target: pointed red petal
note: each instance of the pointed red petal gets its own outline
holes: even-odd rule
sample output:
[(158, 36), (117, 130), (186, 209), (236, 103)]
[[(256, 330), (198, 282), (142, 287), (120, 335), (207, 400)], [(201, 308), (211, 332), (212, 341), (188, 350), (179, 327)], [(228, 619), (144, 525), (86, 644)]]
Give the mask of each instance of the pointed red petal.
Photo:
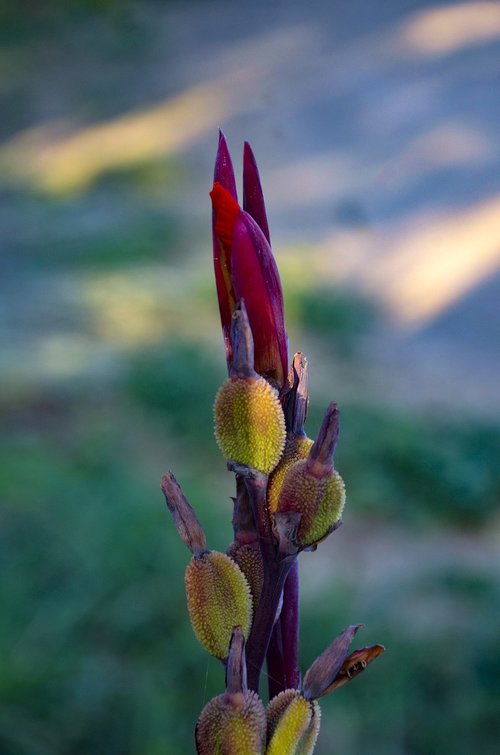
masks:
[(232, 246), (233, 238), (233, 233), (235, 221), (241, 210), (239, 205), (228, 190), (223, 187), (220, 183), (216, 182), (210, 194), (214, 213), (214, 231), (216, 236), (223, 244), (225, 249), (229, 252)]
[(253, 218), (262, 231), (268, 242), (270, 243), (270, 236), (263, 193), (259, 174), (255, 158), (252, 150), (248, 142), (244, 142), (243, 167), (243, 207)]
[(236, 300), (244, 299), (254, 339), (256, 372), (274, 380), (281, 387), (285, 384), (288, 370), (288, 359), (287, 340), (284, 322), (283, 299), (281, 285), (277, 268), (268, 241), (254, 219), (243, 211), (235, 218), (231, 256), (231, 274)]
[(237, 202), (237, 194), (235, 178), (233, 167), (225, 136), (221, 130), (219, 130), (219, 139), (214, 171), (214, 183), (219, 182), (230, 194)]
[(232, 359), (232, 351), (230, 337), (230, 328), (232, 311), (236, 303), (231, 276), (231, 250), (235, 217), (242, 211), (232, 193), (217, 181), (210, 193), (213, 209), (212, 227), (213, 233), (213, 255), (216, 286), (228, 368), (230, 368)]

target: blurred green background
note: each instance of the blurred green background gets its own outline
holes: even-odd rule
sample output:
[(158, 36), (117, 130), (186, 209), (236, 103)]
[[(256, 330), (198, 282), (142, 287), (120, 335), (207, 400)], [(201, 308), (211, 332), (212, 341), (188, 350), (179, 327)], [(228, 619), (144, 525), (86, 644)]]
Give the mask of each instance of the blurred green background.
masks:
[(0, 751), (3, 755), (154, 755), (192, 752), (194, 723), (205, 702), (223, 688), (223, 670), (198, 647), (188, 624), (182, 575), (189, 556), (173, 529), (159, 490), (160, 474), (172, 468), (198, 512), (213, 548), (223, 549), (229, 544), (232, 482), (212, 437), (212, 402), (225, 370), (212, 275), (209, 192), (219, 124), (226, 130), (238, 170), (242, 139), (251, 140), (261, 167), (276, 255), (282, 274), (291, 347), (309, 356), (312, 400), (307, 430), (313, 437), (329, 399), (340, 402), (342, 431), (337, 463), (349, 490), (344, 526), (314, 554), (302, 555), (302, 670), (346, 624), (364, 622), (359, 645), (383, 641), (388, 652), (361, 678), (324, 700), (318, 755), (495, 753), (499, 742), (499, 595), (500, 402), (498, 393), (500, 214), (498, 122), (500, 105), (492, 82), (498, 73), (500, 18), (497, 3), (362, 2), (217, 3), (114, 0), (0, 2), (0, 202), (1, 494)]

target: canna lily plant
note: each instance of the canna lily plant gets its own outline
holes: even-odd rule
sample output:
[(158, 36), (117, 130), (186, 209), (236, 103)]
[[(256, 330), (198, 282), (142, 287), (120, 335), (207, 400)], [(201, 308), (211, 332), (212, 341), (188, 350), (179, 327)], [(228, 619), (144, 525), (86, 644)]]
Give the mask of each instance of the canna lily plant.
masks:
[[(180, 536), (192, 554), (185, 576), (188, 611), (195, 635), (207, 652), (220, 659), (225, 669), (225, 691), (204, 706), (194, 732), (199, 755), (309, 755), (314, 750), (320, 727), (320, 708), (317, 700), (353, 679), (385, 650), (381, 644), (350, 651), (351, 643), (362, 624), (345, 627), (301, 677), (298, 659), (299, 615), (298, 556), (304, 550), (312, 551), (341, 524), (345, 498), (345, 485), (333, 462), (339, 435), (339, 410), (336, 403), (329, 404), (316, 440), (308, 438), (304, 429), (308, 406), (308, 362), (300, 352), (289, 362), (281, 283), (272, 251), (262, 188), (254, 155), (247, 142), (243, 149), (243, 206), (239, 205), (232, 162), (224, 135), (220, 133), (211, 193), (214, 272), (229, 376), (214, 399), (215, 440), (236, 478), (232, 525), (235, 537), (225, 553), (209, 550), (201, 524), (171, 472), (163, 476), (161, 487)], [(260, 696), (260, 679), (265, 664), (267, 669), (269, 703), (266, 708)]]

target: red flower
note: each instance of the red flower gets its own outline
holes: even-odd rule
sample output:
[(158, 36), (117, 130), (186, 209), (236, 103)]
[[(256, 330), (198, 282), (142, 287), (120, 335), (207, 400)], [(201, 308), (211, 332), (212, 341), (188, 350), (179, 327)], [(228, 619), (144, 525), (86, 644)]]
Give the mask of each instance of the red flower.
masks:
[(233, 167), (224, 135), (220, 132), (214, 175), (214, 185), (211, 193), (213, 212), (213, 237), (215, 277), (228, 364), (231, 364), (230, 324), (232, 312), (238, 300), (244, 299), (254, 339), (255, 357), (255, 370), (273, 382), (280, 388), (284, 385), (288, 370), (288, 357), (287, 340), (284, 322), (283, 297), (278, 270), (271, 250), (269, 232), (263, 194), (258, 171), (253, 153), (247, 142), (244, 147), (243, 174), (243, 210), (238, 203)]

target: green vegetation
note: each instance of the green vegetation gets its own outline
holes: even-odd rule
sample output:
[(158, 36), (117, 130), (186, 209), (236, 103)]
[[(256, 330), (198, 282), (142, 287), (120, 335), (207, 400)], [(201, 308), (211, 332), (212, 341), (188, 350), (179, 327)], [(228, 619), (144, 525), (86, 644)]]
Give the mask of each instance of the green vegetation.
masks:
[(322, 339), (324, 348), (330, 353), (333, 347), (341, 354), (351, 354), (358, 343), (360, 337), (370, 333), (377, 321), (377, 312), (373, 303), (352, 289), (335, 288), (322, 286), (304, 290), (297, 291), (292, 303), (292, 307), (299, 325)]
[(389, 407), (342, 405), (342, 441), (338, 450), (338, 466), (346, 480), (352, 504), (359, 510), (381, 517), (389, 517), (411, 525), (419, 524), (425, 527), (432, 521), (467, 527), (485, 525), (496, 510), (500, 496), (500, 468), (497, 461), (500, 456), (500, 428), (493, 423), (445, 417), (418, 416)]
[[(0, 554), (2, 572), (0, 640), (5, 661), (0, 679), (0, 750), (7, 755), (113, 753), (189, 752), (194, 721), (204, 701), (221, 690), (222, 671), (216, 662), (205, 660), (188, 627), (182, 577), (188, 557), (165, 512), (158, 485), (161, 472), (173, 465), (204, 523), (212, 548), (229, 540), (227, 479), (211, 433), (211, 401), (222, 376), (221, 366), (195, 344), (172, 343), (156, 354), (134, 357), (122, 386), (96, 398), (92, 393), (41, 398), (30, 407), (4, 407), (9, 439), (0, 449), (0, 495), (3, 501)], [(467, 570), (460, 562), (445, 568), (432, 559), (404, 579), (395, 573), (371, 592), (341, 570), (336, 579), (318, 588), (320, 597), (303, 598), (303, 664), (319, 653), (318, 638), (333, 635), (353, 616), (366, 622), (361, 644), (382, 637), (388, 649), (383, 662), (364, 676), (364, 684), (340, 690), (324, 704), (324, 724), (344, 752), (468, 753), (472, 744), (492, 754), (499, 731), (492, 700), (500, 662), (494, 606), (498, 605), (499, 575)], [(445, 526), (487, 526), (499, 487), (497, 460), (500, 431), (489, 426), (460, 427), (359, 407), (346, 407), (339, 465), (348, 481), (349, 499), (348, 524), (369, 514), (372, 537), (397, 523), (407, 538), (417, 523), (419, 532)], [(338, 569), (333, 540), (330, 562)]]

